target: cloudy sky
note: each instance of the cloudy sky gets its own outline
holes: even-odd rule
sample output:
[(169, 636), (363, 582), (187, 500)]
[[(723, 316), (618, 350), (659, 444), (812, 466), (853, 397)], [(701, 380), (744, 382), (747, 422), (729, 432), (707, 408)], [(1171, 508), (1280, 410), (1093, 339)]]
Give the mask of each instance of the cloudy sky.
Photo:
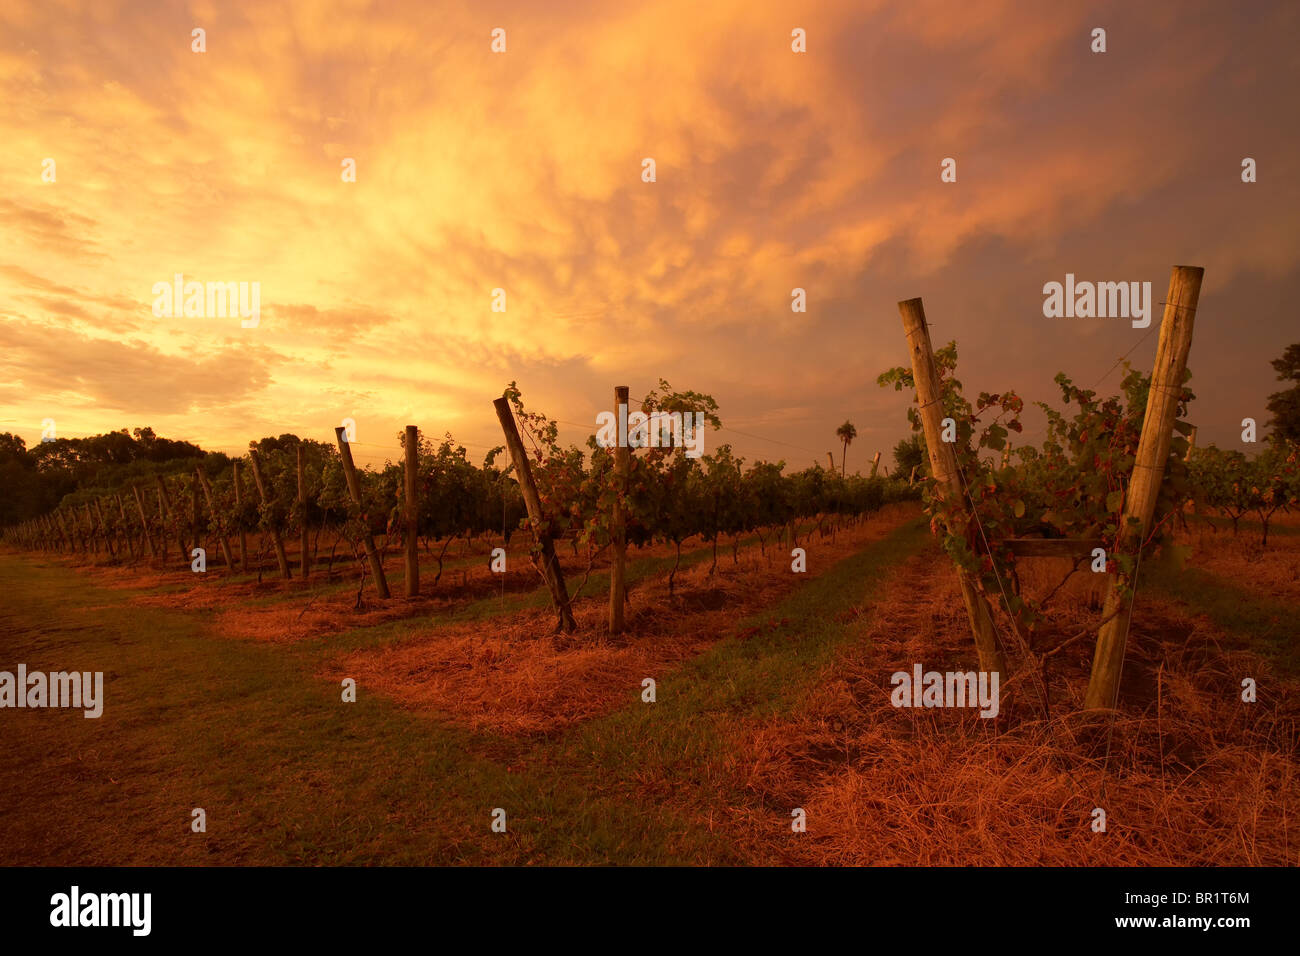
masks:
[[(1058, 369), (1091, 386), (1123, 355), (1149, 370), (1156, 334), (1117, 319), (1044, 318), (1042, 285), (1052, 280), (1150, 281), (1160, 303), (1174, 263), (1206, 267), (1191, 361), (1202, 440), (1237, 447), (1242, 417), (1268, 418), (1263, 401), (1278, 387), (1268, 362), (1300, 336), (1300, 46), (1296, 3), (727, 2), (547, 3), (193, 2), (5, 0), (0, 22), (0, 427), (38, 442), (45, 417), (66, 437), (137, 425), (233, 452), (253, 438), (290, 431), (328, 441), (343, 416), (356, 419), (365, 462), (396, 454), (396, 430), (409, 421), (436, 435), (450, 431), (477, 455), (502, 439), (489, 402), (516, 379), (527, 402), (567, 422), (593, 422), (619, 383), (642, 395), (660, 378), (714, 395), (738, 453), (806, 465), (836, 445), (834, 428), (848, 417), (858, 428), (849, 470), (906, 434), (905, 397), (874, 385), (879, 370), (908, 360), (896, 302), (922, 295), (937, 340), (958, 339), (967, 390), (1016, 388), (1027, 400), (1057, 399), (1051, 380)], [(244, 329), (237, 317), (155, 317), (153, 286), (178, 274), (199, 281), (260, 282), (260, 324)], [(1242, 158), (1257, 160), (1258, 183), (1241, 182)], [(791, 312), (792, 288), (807, 290), (807, 313)], [(943, 158), (957, 160), (957, 182), (940, 182)], [(807, 53), (791, 52), (792, 29), (806, 30)], [(1106, 29), (1106, 53), (1091, 52), (1093, 28)], [(206, 30), (206, 53), (192, 52), (192, 29)], [(493, 289), (506, 290), (506, 312), (491, 311)], [(657, 182), (642, 182), (644, 158), (655, 159)], [(342, 181), (343, 159), (355, 159), (356, 183)], [(505, 29), (506, 53), (490, 49), (496, 27)]]

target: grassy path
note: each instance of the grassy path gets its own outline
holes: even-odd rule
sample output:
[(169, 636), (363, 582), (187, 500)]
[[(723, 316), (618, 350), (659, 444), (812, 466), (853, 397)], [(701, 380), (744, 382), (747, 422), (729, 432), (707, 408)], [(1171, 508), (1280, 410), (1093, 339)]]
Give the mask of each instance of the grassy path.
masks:
[[(691, 814), (684, 818), (658, 800), (661, 788), (697, 787), (701, 805), (726, 796), (708, 792), (710, 762), (724, 757), (725, 730), (747, 716), (789, 706), (844, 634), (833, 614), (869, 595), (886, 571), (926, 541), (921, 524), (913, 520), (752, 619), (737, 622), (733, 635), (662, 680), (656, 705), (643, 704), (634, 688), (623, 710), (552, 741), (475, 735), (398, 707), (361, 689), (357, 704), (342, 705), (338, 686), (311, 677), (328, 648), (316, 641), (290, 647), (219, 638), (199, 614), (130, 605), (123, 591), (95, 587), (66, 567), (0, 555), (0, 670), (104, 670), (106, 705), (98, 721), (67, 710), (0, 710), (0, 863), (97, 864), (652, 862), (735, 860), (735, 851)], [(510, 830), (505, 836), (489, 833), (489, 813), (505, 806)], [(191, 809), (207, 812), (207, 833), (190, 832)], [(740, 638), (770, 619), (783, 624)]]

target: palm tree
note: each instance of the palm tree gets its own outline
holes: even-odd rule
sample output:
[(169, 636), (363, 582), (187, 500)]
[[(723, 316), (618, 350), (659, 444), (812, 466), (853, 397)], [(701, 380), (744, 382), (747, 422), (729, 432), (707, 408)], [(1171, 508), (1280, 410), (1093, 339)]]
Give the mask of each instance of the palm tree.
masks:
[(857, 437), (857, 432), (852, 423), (847, 421), (836, 429), (836, 435), (843, 443), (842, 466), (842, 477), (845, 473), (845, 463), (848, 445)]

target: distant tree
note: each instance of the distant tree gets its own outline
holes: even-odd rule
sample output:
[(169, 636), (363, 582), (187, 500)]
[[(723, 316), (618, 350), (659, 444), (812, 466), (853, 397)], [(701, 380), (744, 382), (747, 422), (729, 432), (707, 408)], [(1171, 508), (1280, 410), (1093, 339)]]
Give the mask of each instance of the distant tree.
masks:
[(11, 433), (5, 432), (0, 434), (0, 460), (13, 456), (21, 458), (26, 455), (26, 444), (24, 438)]
[(919, 469), (924, 465), (926, 455), (923, 437), (919, 434), (915, 434), (898, 442), (893, 451), (894, 460), (896, 464), (895, 474), (911, 475), (911, 469), (915, 467)]
[(1295, 383), (1292, 388), (1270, 395), (1267, 406), (1273, 417), (1269, 423), (1273, 430), (1272, 434), (1275, 439), (1292, 442), (1300, 442), (1300, 342), (1288, 346), (1281, 357), (1271, 362), (1279, 381)]
[(847, 449), (848, 445), (857, 437), (857, 430), (851, 422), (847, 421), (837, 428), (836, 434), (843, 444), (842, 463), (842, 477), (845, 473)]
[(52, 493), (47, 494), (36, 471), (34, 461), (26, 449), (24, 440), (19, 436), (8, 433), (0, 433), (0, 488), (4, 489), (0, 497), (0, 527), (29, 518), (49, 506)]
[(0, 526), (29, 519), (52, 509), (67, 495), (89, 488), (109, 490), (142, 480), (151, 480), (153, 475), (192, 471), (196, 464), (203, 463), (210, 475), (224, 467), (225, 455), (209, 455), (196, 445), (157, 437), (151, 428), (124, 429), (94, 436), (43, 441), (28, 449), (20, 437), (0, 433)]

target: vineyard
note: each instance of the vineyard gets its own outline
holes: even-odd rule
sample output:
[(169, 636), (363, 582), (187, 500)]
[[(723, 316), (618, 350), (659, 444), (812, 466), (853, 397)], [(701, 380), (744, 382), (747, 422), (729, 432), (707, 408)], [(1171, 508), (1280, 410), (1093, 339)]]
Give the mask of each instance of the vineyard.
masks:
[[(1291, 621), (1300, 599), (1300, 472), (1297, 443), (1275, 436), (1257, 451), (1198, 446), (1188, 358), (1200, 271), (1175, 268), (1152, 374), (1123, 365), (1115, 395), (1057, 375), (1058, 401), (1037, 403), (1046, 425), (1038, 443), (1024, 441), (1026, 404), (1016, 390), (965, 392), (954, 341), (934, 349), (920, 299), (899, 303), (911, 363), (879, 370), (876, 386), (915, 395), (890, 476), (875, 455), (866, 474), (741, 459), (723, 442), (719, 404), (708, 394), (659, 384), (637, 402), (615, 387), (614, 408), (699, 415), (705, 453), (695, 457), (669, 432), (563, 446), (557, 420), (528, 406), (513, 381), (493, 404), (503, 440), (476, 465), (463, 445), (407, 425), (382, 468), (357, 468), (345, 426), (328, 442), (289, 434), (259, 439), (240, 457), (172, 449), (160, 460), (129, 459), (129, 435), (104, 436), (115, 463), (86, 473), (53, 509), (5, 529), (0, 581), (24, 602), (0, 627), (35, 656), (49, 634), (120, 676), (107, 710), (135, 729), (88, 758), (106, 763), (89, 857), (102, 862), (473, 862), (590, 861), (1047, 863), (1294, 863), (1285, 823), (1300, 793), (1294, 694), (1300, 669)], [(1001, 674), (998, 704), (989, 715), (899, 709), (889, 677), (921, 665)], [(148, 823), (196, 800), (284, 822), (269, 843), (253, 823), (236, 823), (237, 842), (206, 838), (174, 850)], [(84, 803), (22, 806), (21, 825), (47, 842), (53, 860), (87, 858), (61, 834)], [(109, 786), (135, 762), (142, 730), (165, 738), (167, 776), (122, 798)], [(491, 844), (466, 836), (459, 822), (508, 804), (515, 842)], [(49, 766), (70, 730), (50, 724), (19, 746), (25, 764)], [(792, 807), (818, 821), (816, 838), (788, 844)], [(122, 800), (141, 821), (125, 854), (116, 838)], [(75, 459), (76, 439), (41, 451), (55, 464)], [(340, 714), (338, 686), (352, 681), (361, 695)], [(1105, 844), (1095, 823), (1099, 809), (1113, 821)], [(116, 623), (85, 628), (110, 606)], [(175, 777), (208, 795), (181, 795)]]
[[(406, 596), (419, 594), (419, 551), (436, 566), (431, 586), (439, 585), (445, 556), (454, 543), (499, 542), (505, 549), (520, 529), (532, 546), (525, 552), (536, 566), (545, 542), (565, 540), (588, 569), (615, 544), (615, 521), (620, 521), (620, 543), (633, 546), (672, 545), (679, 563), (683, 544), (694, 537), (708, 544), (716, 568), (718, 543), (729, 540), (734, 553), (741, 539), (753, 534), (765, 554), (770, 541), (796, 544), (801, 524), (824, 536), (895, 501), (916, 499), (920, 489), (907, 480), (842, 475), (819, 466), (787, 473), (784, 462), (745, 464), (724, 444), (696, 459), (667, 444), (630, 455), (626, 471), (617, 471), (615, 450), (598, 447), (593, 435), (586, 455), (577, 447), (561, 448), (555, 421), (526, 409), (514, 384), (505, 391), (528, 447), (528, 471), (540, 497), (541, 515), (529, 517), (514, 465), (497, 466), (505, 445), (491, 450), (479, 467), (450, 436), (435, 442), (411, 426), (397, 438), (398, 461), (378, 470), (356, 469), (342, 428), (335, 446), (289, 435), (253, 442), (246, 457), (209, 456), (190, 473), (154, 476), (153, 482), (113, 488), (86, 487), (68, 495), (52, 513), (7, 530), (4, 539), (23, 548), (84, 555), (112, 562), (146, 562), (157, 568), (192, 568), (197, 548), (204, 552), (204, 571), (276, 575), (286, 580), (324, 574), (329, 580), (348, 562), (387, 599), (391, 572), (371, 556), (403, 553)], [(652, 392), (641, 406), (643, 413), (699, 400), (713, 426), (721, 426), (710, 397), (673, 392)]]

